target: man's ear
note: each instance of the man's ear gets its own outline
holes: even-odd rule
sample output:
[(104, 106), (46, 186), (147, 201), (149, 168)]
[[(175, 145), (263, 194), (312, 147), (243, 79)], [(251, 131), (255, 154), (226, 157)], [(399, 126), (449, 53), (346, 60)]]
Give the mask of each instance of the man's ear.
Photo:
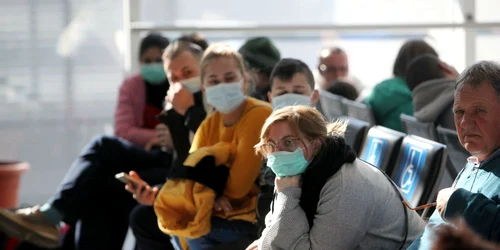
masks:
[(267, 96), (270, 103), (272, 103), (272, 96), (270, 91), (268, 91)]
[(318, 101), (319, 101), (319, 92), (318, 90), (314, 90), (311, 97), (311, 106), (314, 107), (316, 106)]

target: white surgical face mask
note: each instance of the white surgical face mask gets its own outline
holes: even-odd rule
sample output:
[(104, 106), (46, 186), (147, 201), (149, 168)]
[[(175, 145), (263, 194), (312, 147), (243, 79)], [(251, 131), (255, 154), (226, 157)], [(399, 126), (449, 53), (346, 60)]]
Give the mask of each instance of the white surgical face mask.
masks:
[(197, 77), (193, 77), (188, 79), (181, 80), (180, 82), (184, 88), (190, 92), (191, 93), (195, 93), (201, 90), (201, 79), (198, 75)]
[(311, 106), (311, 98), (312, 97), (303, 95), (291, 93), (289, 93), (278, 96), (272, 98), (272, 102), (273, 110), (276, 110), (287, 106), (300, 105)]
[(229, 113), (233, 111), (244, 101), (245, 97), (242, 91), (242, 82), (225, 83), (221, 83), (217, 85), (208, 87), (205, 88), (205, 94), (207, 99), (207, 103), (211, 105), (218, 111), (222, 113)]

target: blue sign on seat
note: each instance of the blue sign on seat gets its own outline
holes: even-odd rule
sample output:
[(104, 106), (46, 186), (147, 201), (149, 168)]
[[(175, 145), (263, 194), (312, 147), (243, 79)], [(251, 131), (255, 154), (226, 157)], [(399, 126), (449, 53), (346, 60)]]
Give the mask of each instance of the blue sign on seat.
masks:
[(405, 134), (398, 131), (396, 131), (380, 126), (374, 126), (369, 130), (363, 145), (360, 156), (360, 159), (365, 161), (370, 164), (384, 171), (390, 176), (394, 168), (395, 164), (401, 144)]
[(434, 201), (438, 190), (439, 184), (443, 175), (444, 164), (446, 157), (446, 146), (442, 144), (413, 135), (410, 135), (405, 137), (402, 143), (398, 158), (393, 171), (391, 177), (400, 189), (403, 195), (409, 204), (414, 207)]
[(367, 147), (369, 147), (365, 151), (361, 159), (369, 163), (378, 168), (380, 168), (380, 167), (382, 163), (382, 157), (386, 151), (388, 142), (387, 139), (375, 137), (369, 137), (368, 140)]
[(396, 183), (400, 188), (403, 194), (407, 200), (411, 200), (411, 199), (418, 184), (423, 167), (424, 167), (427, 154), (427, 150), (413, 145), (409, 146), (404, 149), (404, 154), (400, 169)]

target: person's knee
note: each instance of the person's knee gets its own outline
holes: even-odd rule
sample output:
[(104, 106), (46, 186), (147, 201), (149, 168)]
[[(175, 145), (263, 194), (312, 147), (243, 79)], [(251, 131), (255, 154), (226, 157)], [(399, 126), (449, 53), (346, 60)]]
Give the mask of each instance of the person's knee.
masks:
[(151, 222), (156, 223), (156, 220), (152, 217), (154, 217), (154, 211), (152, 207), (143, 205), (137, 205), (131, 212), (129, 216), (129, 223), (132, 230), (134, 234), (142, 232), (146, 228), (151, 224), (147, 222)]
[(95, 136), (94, 136), (83, 150), (85, 152), (89, 150), (96, 149), (94, 148), (102, 147), (102, 145), (109, 144), (113, 139), (113, 137), (106, 135), (97, 135)]
[(84, 148), (82, 154), (86, 154), (91, 151), (98, 154), (110, 154), (121, 148), (124, 148), (128, 142), (118, 137), (105, 135), (97, 135), (92, 138), (89, 144)]
[(106, 147), (110, 145), (121, 144), (125, 143), (124, 140), (118, 137), (106, 135), (98, 135), (93, 138), (93, 142), (96, 144)]

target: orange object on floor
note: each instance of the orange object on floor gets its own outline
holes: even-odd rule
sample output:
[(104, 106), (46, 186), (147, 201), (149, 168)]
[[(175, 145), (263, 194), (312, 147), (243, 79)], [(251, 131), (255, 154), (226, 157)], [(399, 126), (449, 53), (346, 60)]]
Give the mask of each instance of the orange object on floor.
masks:
[(7, 209), (12, 208), (16, 208), (18, 205), (18, 196), (20, 184), (21, 176), (23, 172), (27, 171), (30, 167), (27, 162), (4, 161), (0, 161), (0, 208), (5, 208)]

